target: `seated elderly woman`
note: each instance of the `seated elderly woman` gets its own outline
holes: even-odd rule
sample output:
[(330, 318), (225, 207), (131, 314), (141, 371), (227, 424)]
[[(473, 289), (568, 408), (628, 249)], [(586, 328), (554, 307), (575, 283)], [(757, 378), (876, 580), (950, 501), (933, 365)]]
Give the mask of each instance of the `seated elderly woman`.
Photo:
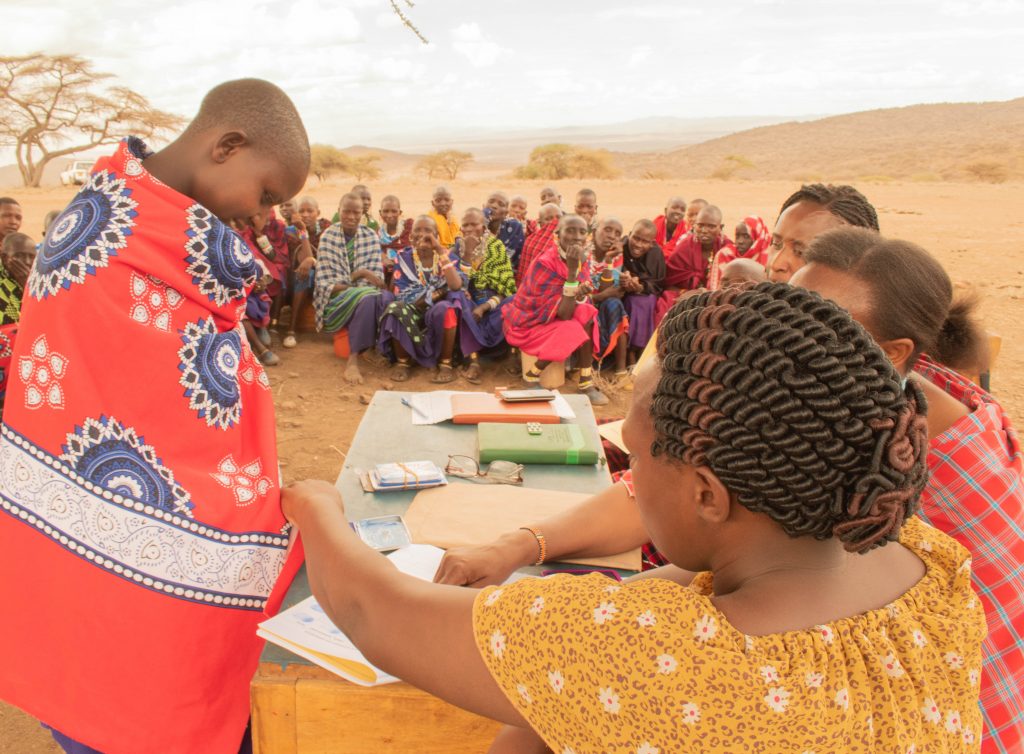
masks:
[(709, 292), (680, 301), (662, 326), (658, 359), (641, 368), (623, 437), (632, 449), (636, 500), (647, 532), (675, 565), (651, 578), (621, 585), (599, 575), (528, 579), (479, 592), (423, 582), (403, 575), (350, 532), (337, 490), (326, 482), (304, 482), (284, 490), (284, 511), (303, 533), (312, 589), (326, 611), (376, 665), (456, 704), (509, 724), (491, 751), (655, 752), (917, 750), (956, 751), (976, 749), (981, 730), (977, 680), (985, 616), (970, 586), (969, 554), (960, 546), (913, 515), (927, 477), (925, 401), (915, 381), (906, 383), (871, 337), (840, 308), (805, 290), (765, 283), (755, 288)]

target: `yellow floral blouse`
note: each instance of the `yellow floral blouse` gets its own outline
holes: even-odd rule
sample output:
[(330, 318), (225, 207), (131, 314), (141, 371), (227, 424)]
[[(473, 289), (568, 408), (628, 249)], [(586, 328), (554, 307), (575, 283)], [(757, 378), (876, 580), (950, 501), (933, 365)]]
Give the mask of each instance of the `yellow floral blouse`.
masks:
[(689, 588), (656, 578), (622, 586), (600, 575), (527, 579), (482, 591), (474, 607), (474, 630), (481, 656), (508, 698), (556, 754), (688, 754), (692, 752), (892, 753), (973, 752), (980, 748), (979, 671), (985, 615), (970, 585), (970, 558), (964, 547), (914, 517), (903, 528), (900, 540), (926, 563), (926, 575), (901, 597), (884, 608), (810, 629), (750, 637), (733, 628), (711, 602), (711, 574), (700, 574)]

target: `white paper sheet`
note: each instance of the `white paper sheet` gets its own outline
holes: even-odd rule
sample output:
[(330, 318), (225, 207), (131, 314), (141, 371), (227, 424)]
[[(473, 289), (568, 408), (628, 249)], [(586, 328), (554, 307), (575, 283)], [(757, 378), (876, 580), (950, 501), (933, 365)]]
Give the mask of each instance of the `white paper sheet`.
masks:
[[(431, 425), (451, 420), (454, 416), (451, 404), (451, 396), (458, 394), (466, 394), (470, 391), (438, 391), (409, 394), (406, 398), (412, 405), (410, 411), (413, 425)], [(551, 405), (561, 420), (571, 421), (577, 417), (565, 397), (556, 391), (556, 396)]]

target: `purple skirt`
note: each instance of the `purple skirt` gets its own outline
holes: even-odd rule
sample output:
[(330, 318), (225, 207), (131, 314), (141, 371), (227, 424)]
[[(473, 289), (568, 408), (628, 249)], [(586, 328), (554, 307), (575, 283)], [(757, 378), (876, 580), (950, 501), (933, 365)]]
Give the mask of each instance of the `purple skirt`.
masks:
[(424, 313), (397, 300), (387, 306), (380, 321), (379, 350), (390, 358), (394, 358), (392, 339), (397, 340), (405, 351), (419, 364), (427, 369), (435, 367), (440, 356), (446, 322), (455, 321), (459, 331), (459, 346), (464, 354), (477, 353), (483, 345), (475, 336), (469, 321), (476, 324), (472, 314), (472, 303), (463, 291), (448, 292), (445, 299), (432, 305)]
[(629, 317), (629, 345), (634, 348), (643, 349), (647, 345), (655, 330), (655, 311), (658, 297), (652, 294), (641, 295), (631, 294), (624, 297), (626, 310)]

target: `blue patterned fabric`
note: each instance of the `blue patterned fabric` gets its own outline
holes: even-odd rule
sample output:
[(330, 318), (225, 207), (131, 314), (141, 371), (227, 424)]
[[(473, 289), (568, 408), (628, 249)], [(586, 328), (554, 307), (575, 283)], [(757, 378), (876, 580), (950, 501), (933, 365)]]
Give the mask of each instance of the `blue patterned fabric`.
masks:
[(209, 426), (227, 429), (239, 422), (241, 411), (240, 390), (238, 382), (238, 374), (242, 346), (238, 330), (219, 333), (213, 317), (187, 324), (181, 334), (184, 346), (178, 351), (181, 375), (179, 381), (185, 389), (184, 395), (189, 399), (189, 408), (196, 411), (199, 417), (204, 419)]

